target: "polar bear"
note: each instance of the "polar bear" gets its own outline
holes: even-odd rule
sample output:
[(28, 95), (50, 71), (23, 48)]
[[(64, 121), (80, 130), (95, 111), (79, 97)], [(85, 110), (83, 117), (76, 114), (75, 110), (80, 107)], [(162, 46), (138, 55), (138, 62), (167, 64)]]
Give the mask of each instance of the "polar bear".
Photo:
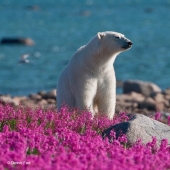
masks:
[(86, 109), (90, 111), (94, 115), (98, 114), (102, 114), (106, 115), (110, 119), (112, 119), (115, 113), (116, 95), (116, 81), (114, 69), (113, 64), (117, 55), (122, 52), (126, 50), (130, 49), (133, 43), (122, 34), (120, 33), (109, 31), (104, 32), (100, 32), (95, 36), (85, 45), (79, 48), (76, 52), (71, 59), (69, 63), (66, 67), (62, 72), (59, 78), (57, 88), (57, 108), (59, 111), (64, 104), (73, 108), (77, 108), (82, 110)]

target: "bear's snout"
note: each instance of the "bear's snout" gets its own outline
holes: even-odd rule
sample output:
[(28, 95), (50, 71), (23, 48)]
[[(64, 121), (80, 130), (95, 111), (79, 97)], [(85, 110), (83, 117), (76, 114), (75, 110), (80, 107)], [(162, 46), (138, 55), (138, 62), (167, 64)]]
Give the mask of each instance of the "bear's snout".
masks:
[(131, 47), (133, 43), (129, 40), (125, 40), (125, 42), (122, 48), (126, 50), (130, 48), (131, 48)]
[(132, 46), (133, 43), (130, 41), (128, 43), (129, 47)]

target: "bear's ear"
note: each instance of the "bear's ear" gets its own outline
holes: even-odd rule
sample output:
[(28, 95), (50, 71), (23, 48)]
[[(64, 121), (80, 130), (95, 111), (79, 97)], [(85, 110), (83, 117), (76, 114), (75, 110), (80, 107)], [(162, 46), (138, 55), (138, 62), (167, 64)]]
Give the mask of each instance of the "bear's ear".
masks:
[(104, 37), (104, 33), (100, 32), (98, 32), (97, 35), (99, 39), (102, 39)]

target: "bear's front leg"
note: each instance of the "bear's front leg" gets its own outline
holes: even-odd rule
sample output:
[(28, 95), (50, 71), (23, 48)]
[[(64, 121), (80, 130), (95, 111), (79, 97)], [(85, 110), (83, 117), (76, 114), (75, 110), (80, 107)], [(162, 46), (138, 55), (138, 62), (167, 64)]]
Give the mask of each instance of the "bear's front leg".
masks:
[(98, 100), (97, 105), (99, 113), (105, 115), (110, 119), (113, 119), (115, 112), (116, 99), (115, 94), (108, 94), (106, 93), (102, 98), (101, 100)]
[(86, 110), (90, 111), (94, 116), (93, 103), (94, 96), (93, 94), (89, 92), (84, 92), (86, 93), (80, 93), (76, 95), (76, 107), (81, 110)]
[(76, 107), (79, 109), (84, 110), (89, 110), (93, 115), (95, 114), (94, 111), (94, 99), (96, 94), (97, 86), (97, 81), (89, 79), (85, 79), (87, 80), (85, 82), (81, 81), (79, 88), (77, 88), (75, 96), (76, 103)]

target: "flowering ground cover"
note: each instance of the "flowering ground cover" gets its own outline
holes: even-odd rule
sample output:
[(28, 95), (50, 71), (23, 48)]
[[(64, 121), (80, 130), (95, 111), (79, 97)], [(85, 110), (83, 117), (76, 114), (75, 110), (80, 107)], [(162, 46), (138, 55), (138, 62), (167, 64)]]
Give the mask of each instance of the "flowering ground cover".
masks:
[[(170, 169), (170, 147), (167, 143), (167, 140), (163, 140), (160, 146), (156, 146), (156, 138), (153, 137), (153, 140), (144, 146), (140, 140), (132, 146), (128, 146), (126, 136), (120, 136), (119, 139), (115, 139), (113, 132), (112, 136), (112, 140), (108, 141), (108, 138), (102, 139), (101, 134), (103, 130), (114, 124), (128, 120), (128, 118), (124, 112), (114, 118), (113, 120), (109, 120), (105, 117), (96, 117), (92, 119), (90, 112), (85, 111), (80, 114), (76, 110), (70, 111), (65, 107), (58, 113), (53, 109), (44, 110), (40, 108), (34, 109), (22, 106), (14, 107), (10, 105), (4, 105), (0, 104), (0, 169), (15, 169), (24, 170), (41, 169), (72, 170), (126, 170), (124, 169), (133, 170), (161, 170)], [(157, 114), (155, 118), (158, 119), (161, 114)]]

